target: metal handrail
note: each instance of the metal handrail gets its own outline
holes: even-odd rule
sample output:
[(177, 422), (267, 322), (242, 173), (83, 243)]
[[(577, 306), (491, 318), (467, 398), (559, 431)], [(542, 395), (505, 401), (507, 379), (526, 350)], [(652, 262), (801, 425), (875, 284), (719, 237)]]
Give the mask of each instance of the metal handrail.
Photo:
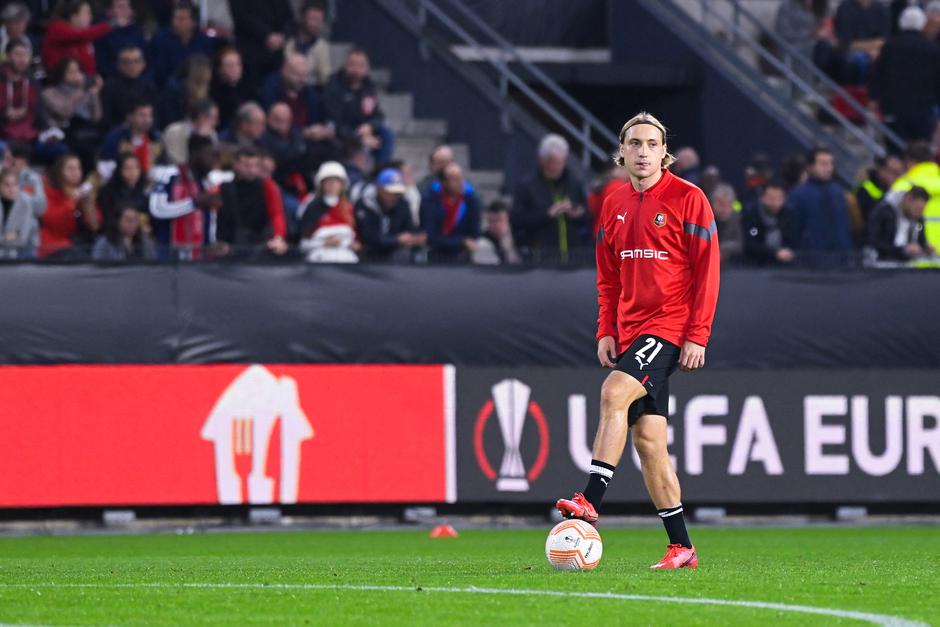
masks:
[[(873, 115), (871, 111), (834, 81), (824, 72), (817, 67), (814, 62), (801, 53), (771, 29), (767, 28), (757, 17), (738, 0), (726, 0), (734, 6), (735, 16), (744, 16), (748, 21), (771, 39), (776, 47), (784, 51), (787, 59), (794, 60), (807, 71), (814, 79), (839, 96), (854, 111), (863, 117), (867, 123), (888, 140), (896, 148), (902, 150), (906, 147), (905, 141)], [(700, 0), (704, 9), (709, 0)], [(763, 47), (757, 42), (753, 42), (758, 46)]]
[[(485, 46), (433, 0), (418, 0), (418, 20), (430, 14), (499, 73), (499, 87), (505, 96), (507, 86), (511, 84), (531, 100), (533, 104), (571, 136), (582, 143), (582, 165), (589, 168), (591, 155), (603, 161), (609, 161), (612, 149), (619, 143), (617, 136), (548, 76), (529, 62), (522, 58), (514, 47), (496, 33), (469, 9), (454, 0), (447, 0), (454, 8), (467, 17), (486, 35), (492, 38), (500, 49), (532, 74), (540, 84), (569, 106), (580, 118), (580, 127), (576, 125), (545, 99), (535, 92), (526, 81), (505, 62)], [(592, 130), (597, 131), (609, 145), (608, 149), (602, 148), (591, 139)]]

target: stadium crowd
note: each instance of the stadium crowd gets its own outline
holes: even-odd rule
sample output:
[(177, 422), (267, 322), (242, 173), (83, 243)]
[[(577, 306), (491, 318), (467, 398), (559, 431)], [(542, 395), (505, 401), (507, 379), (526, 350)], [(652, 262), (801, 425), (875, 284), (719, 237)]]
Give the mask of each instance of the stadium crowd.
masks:
[[(104, 261), (295, 258), (326, 262), (370, 260), (501, 263), (592, 257), (593, 228), (605, 197), (627, 179), (623, 170), (615, 167), (590, 186), (569, 165), (567, 141), (554, 133), (541, 139), (534, 171), (508, 196), (484, 204), (448, 145), (437, 146), (428, 157), (428, 176), (416, 181), (410, 164), (393, 160), (395, 136), (385, 123), (367, 52), (353, 47), (340, 68), (331, 68), (326, 10), (321, 0), (308, 0), (295, 9), (288, 0), (209, 2), (209, 28), (202, 29), (196, 7), (188, 2), (109, 0), (98, 5), (84, 0), (61, 0), (48, 17), (22, 1), (7, 2), (0, 13), (0, 135), (3, 165), (0, 175), (0, 258)], [(844, 190), (834, 178), (833, 156), (824, 149), (786, 160), (777, 171), (768, 158), (757, 154), (745, 173), (745, 187), (739, 195), (715, 167), (702, 167), (693, 147), (678, 149), (675, 172), (703, 188), (713, 204), (724, 259), (759, 264), (789, 264), (816, 253), (847, 254), (865, 247), (880, 259), (907, 260), (933, 255), (940, 236), (925, 229), (925, 205), (940, 201), (940, 169), (927, 141), (913, 141), (906, 155), (879, 160), (855, 190)], [(849, 46), (848, 66), (858, 69), (856, 52), (874, 55), (875, 46)], [(813, 3), (794, 0), (792, 10), (811, 10)]]

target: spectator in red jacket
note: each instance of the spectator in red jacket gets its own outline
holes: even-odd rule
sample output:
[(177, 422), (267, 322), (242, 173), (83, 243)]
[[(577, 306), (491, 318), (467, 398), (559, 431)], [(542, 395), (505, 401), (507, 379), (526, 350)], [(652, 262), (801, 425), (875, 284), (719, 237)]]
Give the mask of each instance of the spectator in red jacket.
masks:
[(36, 122), (36, 113), (39, 100), (39, 94), (36, 84), (29, 78), (30, 51), (27, 45), (20, 41), (12, 41), (7, 48), (7, 60), (0, 69), (0, 136), (5, 141), (19, 141), (31, 143), (36, 139), (38, 132)]
[(49, 24), (42, 46), (42, 59), (46, 68), (54, 68), (64, 57), (72, 57), (78, 60), (87, 76), (97, 74), (95, 51), (93, 43), (110, 32), (112, 26), (106, 22), (92, 26), (92, 12), (90, 4), (85, 0), (62, 0), (57, 6), (52, 19)]
[(40, 222), (40, 234), (39, 257), (45, 257), (53, 255), (60, 256), (70, 249), (81, 231), (90, 232), (97, 230), (98, 221), (95, 209), (95, 193), (90, 183), (82, 183), (83, 175), (80, 161), (76, 155), (68, 154), (59, 158), (52, 167), (44, 184), (47, 201), (47, 209)]

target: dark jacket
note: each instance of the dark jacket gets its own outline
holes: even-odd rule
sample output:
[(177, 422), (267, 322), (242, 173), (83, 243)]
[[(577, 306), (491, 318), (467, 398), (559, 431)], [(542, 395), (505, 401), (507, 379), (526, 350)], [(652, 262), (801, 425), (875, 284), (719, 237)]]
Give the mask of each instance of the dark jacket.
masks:
[(157, 102), (157, 89), (151, 81), (143, 76), (134, 79), (130, 79), (120, 74), (116, 74), (104, 82), (101, 94), (103, 115), (101, 124), (103, 128), (109, 129), (121, 124), (125, 121), (126, 114), (132, 104), (140, 100), (144, 100), (156, 106)]
[[(900, 210), (893, 206), (887, 199), (876, 205), (873, 209), (868, 224), (868, 244), (877, 251), (879, 260), (899, 260), (903, 261), (908, 259), (905, 249), (906, 245), (898, 247), (895, 243), (897, 234)], [(928, 246), (923, 218), (911, 222), (906, 244), (916, 243), (926, 250)]]
[(872, 2), (870, 6), (866, 8), (862, 6), (860, 0), (842, 0), (836, 11), (834, 19), (834, 29), (840, 45), (844, 49), (848, 49), (853, 42), (886, 37), (890, 33), (889, 11), (878, 0)]
[(744, 253), (747, 261), (762, 265), (776, 263), (777, 252), (782, 248), (794, 248), (793, 222), (790, 208), (785, 206), (775, 218), (771, 216), (756, 202), (742, 211), (742, 226), (744, 241)]
[[(316, 91), (311, 85), (305, 85), (300, 94), (306, 110), (306, 119), (304, 124), (294, 116), (294, 128), (324, 122), (324, 110)], [(281, 72), (275, 72), (268, 77), (263, 86), (261, 96), (261, 103), (267, 111), (276, 102), (286, 102), (283, 78)]]
[(475, 190), (469, 183), (465, 183), (463, 203), (452, 231), (448, 235), (443, 232), (446, 210), (442, 201), (443, 191), (440, 181), (434, 181), (430, 187), (429, 194), (423, 198), (421, 206), (421, 223), (428, 236), (428, 244), (432, 250), (446, 257), (456, 257), (465, 251), (465, 239), (479, 239), (481, 230), (481, 212)]
[(383, 210), (379, 205), (374, 186), (370, 185), (364, 191), (356, 206), (355, 214), (358, 233), (367, 253), (371, 256), (377, 258), (389, 258), (399, 247), (398, 236), (403, 233), (416, 231), (412, 220), (410, 207), (403, 196), (399, 199), (398, 203), (389, 210)]
[(306, 143), (299, 129), (292, 129), (286, 137), (276, 133), (268, 128), (260, 140), (260, 144), (273, 155), (276, 165), (274, 176), (275, 180), (282, 186), (287, 186), (290, 178), (295, 174), (299, 174), (306, 180), (314, 165), (307, 160)]
[(273, 234), (264, 193), (264, 184), (261, 179), (248, 180), (238, 178), (221, 186), (223, 206), (219, 213), (217, 240), (236, 245), (259, 245), (265, 243)]
[(348, 84), (345, 78), (344, 71), (340, 70), (331, 78), (324, 91), (324, 104), (327, 118), (336, 124), (337, 137), (342, 140), (355, 136), (355, 129), (364, 124), (368, 124), (377, 132), (384, 124), (384, 115), (379, 105), (376, 88), (370, 78), (366, 77), (359, 89), (352, 89)]
[[(568, 233), (563, 245), (569, 250), (586, 245), (590, 237), (590, 223), (591, 217), (587, 209), (585, 189), (583, 183), (566, 168), (559, 180), (552, 182), (544, 178), (540, 172), (517, 187), (513, 202), (512, 221), (517, 245), (549, 251), (561, 251), (562, 239), (560, 233), (562, 228)], [(548, 214), (548, 209), (557, 199), (567, 197), (575, 206), (579, 205), (585, 208), (585, 215), (575, 221), (563, 215), (552, 219)]]
[(114, 28), (105, 36), (94, 42), (97, 71), (105, 78), (116, 74), (116, 64), (118, 55), (121, 50), (128, 47), (135, 47), (145, 50), (147, 45), (146, 36), (142, 27), (136, 23), (118, 28)]
[(940, 48), (919, 32), (905, 31), (888, 39), (881, 51), (872, 80), (872, 95), (879, 103), (881, 110), (886, 116), (906, 120), (928, 120), (932, 113), (932, 109), (940, 100)]
[(868, 176), (856, 189), (855, 194), (856, 202), (866, 224), (874, 206), (883, 199), (887, 190), (885, 186), (878, 176), (876, 170), (872, 169), (868, 171)]
[(211, 99), (219, 108), (219, 129), (229, 128), (238, 108), (244, 103), (258, 99), (257, 91), (247, 79), (243, 78), (240, 82), (234, 85), (214, 80), (210, 88)]
[(213, 41), (206, 35), (197, 29), (192, 39), (186, 44), (169, 28), (164, 28), (156, 33), (150, 43), (147, 58), (148, 66), (151, 70), (154, 81), (158, 86), (162, 86), (171, 76), (175, 74), (186, 59), (193, 54), (201, 54), (211, 59), (214, 53)]
[(801, 250), (838, 252), (851, 250), (852, 246), (849, 224), (848, 210), (844, 193), (841, 187), (833, 181), (824, 182), (814, 179), (810, 179), (790, 191), (788, 202), (793, 211), (794, 229), (796, 236), (796, 248)]

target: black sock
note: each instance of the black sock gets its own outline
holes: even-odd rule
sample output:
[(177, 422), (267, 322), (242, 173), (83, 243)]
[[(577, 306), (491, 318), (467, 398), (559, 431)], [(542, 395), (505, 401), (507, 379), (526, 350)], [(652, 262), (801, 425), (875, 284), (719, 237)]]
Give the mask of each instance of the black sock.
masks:
[(656, 510), (661, 518), (669, 538), (669, 544), (679, 544), (687, 548), (691, 548), (692, 546), (685, 523), (682, 504), (680, 503), (674, 507)]
[(592, 458), (587, 486), (584, 491), (585, 498), (598, 510), (604, 498), (606, 490), (615, 470), (614, 466)]

